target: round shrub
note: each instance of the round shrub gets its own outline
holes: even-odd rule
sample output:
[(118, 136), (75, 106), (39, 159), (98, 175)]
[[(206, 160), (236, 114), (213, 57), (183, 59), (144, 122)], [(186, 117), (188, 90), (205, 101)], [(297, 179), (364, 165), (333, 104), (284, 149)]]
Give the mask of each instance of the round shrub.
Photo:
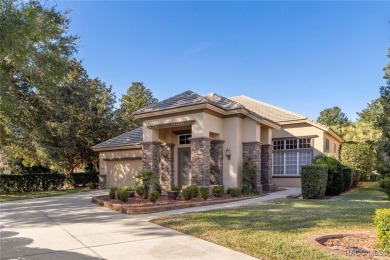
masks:
[(377, 233), (377, 246), (382, 249), (382, 250), (388, 254), (390, 254), (390, 230), (389, 232), (390, 224), (390, 209), (386, 208), (382, 209), (376, 209), (374, 217), (374, 223)]
[(110, 190), (109, 195), (110, 199), (115, 199), (116, 197), (116, 192), (118, 189), (118, 187), (111, 187)]
[(191, 191), (191, 197), (194, 198), (198, 197), (199, 195), (199, 187), (196, 185), (191, 185), (186, 188), (187, 189)]
[(237, 197), (241, 195), (241, 188), (237, 188), (239, 187), (235, 188), (230, 188), (228, 193), (233, 197)]
[(128, 202), (129, 198), (129, 194), (128, 192), (124, 190), (119, 190), (118, 188), (117, 193), (118, 199), (123, 202)]
[(144, 188), (141, 186), (136, 186), (135, 191), (137, 194), (137, 195), (142, 196), (144, 193)]
[(212, 192), (213, 196), (218, 197), (222, 197), (222, 196), (224, 193), (224, 186), (222, 185), (216, 185), (218, 186), (213, 186), (212, 188)]
[(344, 183), (344, 191), (346, 191), (352, 187), (353, 178), (352, 169), (348, 167), (343, 167), (342, 170), (343, 177)]
[(122, 187), (122, 190), (125, 191), (130, 191), (133, 189), (129, 186), (126, 185)]
[(315, 199), (324, 197), (327, 185), (328, 173), (328, 169), (326, 165), (316, 165), (310, 164), (312, 165), (306, 165), (302, 166), (301, 175), (301, 183), (302, 195), (304, 199)]
[(156, 203), (160, 195), (160, 194), (158, 190), (153, 190), (155, 191), (151, 191), (149, 195), (149, 198), (152, 203)]
[(205, 200), (208, 198), (209, 194), (209, 188), (207, 187), (200, 187), (200, 197), (204, 199)]
[(182, 196), (184, 200), (190, 200), (192, 197), (192, 192), (188, 187), (182, 190)]

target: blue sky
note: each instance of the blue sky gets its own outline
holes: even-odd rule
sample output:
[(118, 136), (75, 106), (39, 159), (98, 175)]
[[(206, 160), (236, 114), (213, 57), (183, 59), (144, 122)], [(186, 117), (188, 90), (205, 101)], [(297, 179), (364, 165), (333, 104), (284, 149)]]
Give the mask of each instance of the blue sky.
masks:
[(81, 60), (91, 77), (98, 77), (113, 87), (118, 99), (125, 93), (133, 81), (142, 81), (160, 101), (189, 89), (203, 95), (213, 92), (229, 97), (243, 94), (316, 119), (322, 109), (337, 105), (352, 119), (356, 119), (356, 113), (366, 107), (367, 103), (379, 96), (379, 86), (384, 85), (382, 68), (390, 61), (386, 56), (390, 41), (390, 2), (386, 1), (297, 1), (250, 1), (246, 2), (216, 1), (175, 2), (165, 1), (152, 2), (116, 1), (57, 1), (59, 10), (72, 9), (70, 32), (80, 36), (77, 58)]

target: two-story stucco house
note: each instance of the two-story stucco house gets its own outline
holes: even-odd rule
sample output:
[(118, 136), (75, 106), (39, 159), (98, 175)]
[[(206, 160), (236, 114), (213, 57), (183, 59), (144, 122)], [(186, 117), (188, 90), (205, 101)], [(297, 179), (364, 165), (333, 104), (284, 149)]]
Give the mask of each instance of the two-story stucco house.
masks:
[(173, 185), (185, 186), (192, 184), (207, 186), (224, 184), (225, 188), (241, 186), (243, 164), (247, 162), (256, 170), (258, 188), (267, 191), (273, 190), (277, 186), (300, 186), (300, 166), (310, 163), (316, 155), (327, 153), (337, 156), (339, 145), (343, 140), (326, 126), (314, 122), (305, 117), (245, 96), (234, 97), (229, 99), (213, 93), (206, 96), (201, 96), (191, 91), (187, 91), (137, 111), (133, 115), (142, 122), (142, 127), (126, 133), (94, 146), (93, 150), (98, 151), (100, 160), (100, 174), (105, 181), (105, 187), (135, 185), (135, 173), (142, 169), (151, 169), (159, 176), (163, 189), (167, 190)]

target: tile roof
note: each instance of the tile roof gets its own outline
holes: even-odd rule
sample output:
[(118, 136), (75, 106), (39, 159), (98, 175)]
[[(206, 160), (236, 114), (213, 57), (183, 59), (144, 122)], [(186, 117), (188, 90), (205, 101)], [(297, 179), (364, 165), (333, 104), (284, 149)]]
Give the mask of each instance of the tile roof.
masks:
[(105, 148), (116, 147), (133, 145), (140, 144), (143, 140), (143, 131), (142, 127), (141, 127), (125, 133), (103, 142), (96, 145), (92, 147), (92, 149), (99, 148)]
[(290, 111), (284, 109), (258, 100), (243, 95), (239, 96), (229, 98), (229, 99), (237, 102), (243, 105), (246, 109), (250, 110), (263, 117), (271, 120), (275, 122), (280, 123), (296, 120), (302, 120), (307, 119), (307, 117)]
[(216, 94), (212, 93), (204, 97), (197, 94), (191, 91), (185, 91), (185, 92), (151, 105), (151, 106), (137, 110), (132, 114), (137, 115), (152, 112), (160, 111), (170, 109), (196, 105), (203, 104), (211, 104), (224, 110), (230, 110), (242, 108), (246, 108), (244, 106), (236, 102)]

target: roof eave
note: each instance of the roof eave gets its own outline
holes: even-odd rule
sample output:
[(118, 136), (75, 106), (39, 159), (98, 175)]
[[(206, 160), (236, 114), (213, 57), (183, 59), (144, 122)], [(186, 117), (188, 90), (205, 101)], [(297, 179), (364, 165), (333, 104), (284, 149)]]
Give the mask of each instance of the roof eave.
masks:
[(120, 146), (102, 147), (95, 147), (95, 146), (91, 148), (92, 150), (96, 152), (109, 151), (129, 150), (140, 149), (142, 149), (142, 146), (139, 144), (136, 144), (132, 145)]

